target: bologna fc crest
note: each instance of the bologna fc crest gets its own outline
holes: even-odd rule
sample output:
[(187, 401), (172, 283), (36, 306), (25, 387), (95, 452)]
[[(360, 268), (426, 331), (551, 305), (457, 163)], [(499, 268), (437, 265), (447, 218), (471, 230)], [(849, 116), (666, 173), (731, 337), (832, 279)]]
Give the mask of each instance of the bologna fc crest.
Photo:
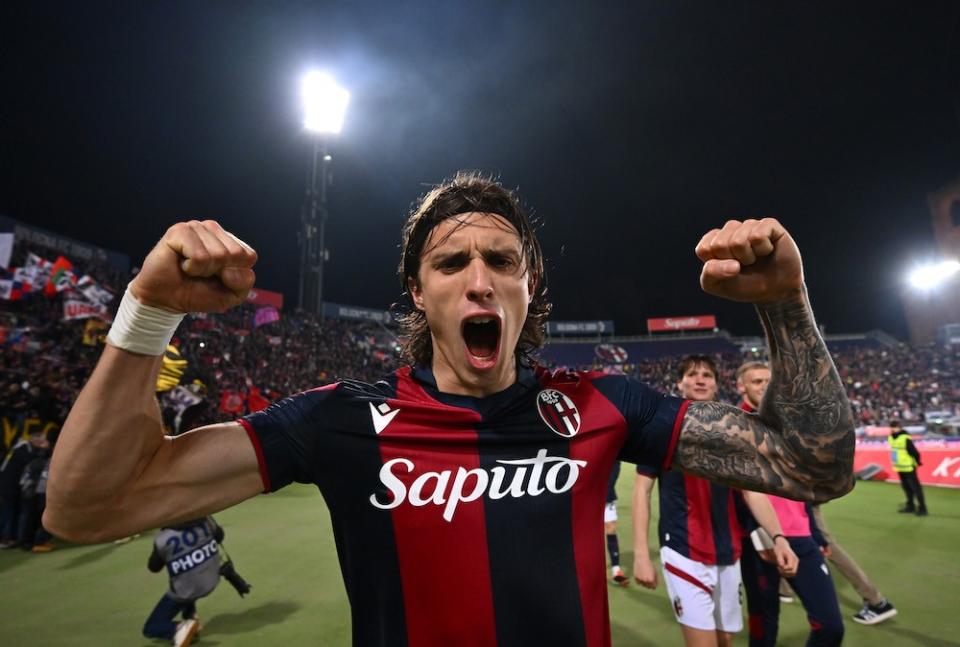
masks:
[(628, 352), (621, 346), (613, 344), (600, 344), (595, 347), (595, 353), (599, 359), (605, 362), (615, 364), (623, 364), (628, 358)]
[(581, 418), (578, 410), (571, 399), (559, 391), (552, 389), (544, 389), (537, 395), (537, 406), (539, 414), (546, 425), (553, 431), (559, 435), (567, 438), (572, 437), (580, 430)]

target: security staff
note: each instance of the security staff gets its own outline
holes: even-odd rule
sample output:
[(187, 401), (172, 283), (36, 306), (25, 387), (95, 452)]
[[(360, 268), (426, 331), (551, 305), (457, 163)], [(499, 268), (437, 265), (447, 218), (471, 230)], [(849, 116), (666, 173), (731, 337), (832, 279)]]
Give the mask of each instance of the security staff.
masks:
[[(924, 516), (928, 514), (922, 487), (917, 475), (916, 468), (922, 464), (920, 455), (909, 435), (903, 430), (899, 421), (894, 420), (890, 423), (891, 431), (888, 441), (892, 451), (891, 462), (894, 470), (898, 473), (902, 487), (907, 497), (906, 505), (898, 511), (902, 513), (914, 513), (919, 516)], [(914, 501), (915, 496), (919, 505), (915, 508)]]

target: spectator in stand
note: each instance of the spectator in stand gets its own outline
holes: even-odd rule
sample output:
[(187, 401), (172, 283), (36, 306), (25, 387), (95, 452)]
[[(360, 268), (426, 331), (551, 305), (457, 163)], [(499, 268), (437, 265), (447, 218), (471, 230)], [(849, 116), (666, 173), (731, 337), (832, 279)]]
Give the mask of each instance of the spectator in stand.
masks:
[[(898, 473), (902, 487), (906, 496), (906, 505), (898, 511), (904, 513), (914, 513), (919, 516), (924, 516), (928, 514), (922, 487), (918, 478), (916, 468), (922, 464), (919, 452), (906, 432), (902, 427), (899, 421), (895, 420), (890, 423), (891, 431), (888, 441), (892, 451), (892, 457), (893, 469)], [(913, 501), (916, 496), (918, 505), (916, 508)]]

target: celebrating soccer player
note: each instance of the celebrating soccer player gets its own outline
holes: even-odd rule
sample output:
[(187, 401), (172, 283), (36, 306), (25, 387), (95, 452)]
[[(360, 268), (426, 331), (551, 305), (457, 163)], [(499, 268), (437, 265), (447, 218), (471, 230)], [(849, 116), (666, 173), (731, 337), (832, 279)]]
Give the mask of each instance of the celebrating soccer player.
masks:
[(543, 259), (537, 238), (514, 193), (476, 174), (461, 174), (426, 193), (404, 224), (399, 274), (409, 311), (402, 321), (407, 365), (374, 385), (347, 380), (295, 395), (238, 421), (201, 428), (174, 438), (164, 437), (153, 391), (161, 354), (185, 312), (221, 311), (242, 302), (254, 283), (255, 251), (212, 221), (180, 223), (171, 227), (150, 253), (125, 294), (102, 357), (66, 420), (51, 468), (45, 524), (68, 540), (95, 542), (207, 514), (293, 482), (317, 484), (328, 504), (352, 612), (355, 645), (610, 644), (600, 515), (613, 462), (619, 458), (653, 471), (671, 468), (740, 487), (818, 501), (840, 496), (852, 488), (853, 424), (844, 389), (820, 337), (807, 300), (799, 251), (784, 227), (774, 219), (731, 221), (705, 234), (695, 248), (703, 264), (701, 284), (711, 295), (756, 304), (768, 333), (774, 377), (756, 415), (716, 402), (695, 402), (664, 396), (625, 376), (545, 371), (532, 361), (543, 341), (548, 305)]

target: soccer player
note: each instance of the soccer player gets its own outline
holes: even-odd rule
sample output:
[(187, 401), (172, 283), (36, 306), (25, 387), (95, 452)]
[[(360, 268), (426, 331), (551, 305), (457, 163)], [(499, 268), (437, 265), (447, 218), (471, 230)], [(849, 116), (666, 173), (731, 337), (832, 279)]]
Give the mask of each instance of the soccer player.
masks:
[(817, 330), (807, 298), (799, 252), (789, 233), (775, 219), (732, 221), (705, 234), (695, 248), (703, 264), (701, 284), (711, 295), (756, 304), (776, 352), (770, 393), (758, 415), (728, 405), (666, 397), (625, 376), (546, 371), (533, 364), (532, 355), (543, 342), (548, 305), (543, 257), (533, 230), (514, 193), (476, 174), (461, 174), (426, 193), (404, 223), (399, 274), (409, 312), (401, 321), (407, 365), (374, 385), (347, 380), (292, 396), (237, 422), (213, 425), (165, 439), (152, 390), (164, 348), (185, 312), (220, 311), (241, 303), (254, 282), (255, 251), (213, 221), (174, 224), (148, 255), (122, 301), (102, 356), (71, 411), (52, 461), (46, 521), (51, 531), (72, 541), (96, 542), (211, 513), (294, 482), (317, 484), (329, 507), (346, 589), (351, 602), (355, 645), (475, 645), (520, 644), (608, 645), (610, 641), (604, 556), (598, 518), (613, 462), (619, 458), (653, 470), (669, 467), (742, 487), (820, 501), (840, 496), (851, 489), (854, 429), (844, 389)]
[[(689, 647), (731, 646), (733, 634), (742, 630), (740, 556), (740, 528), (734, 510), (734, 497), (740, 495), (727, 486), (711, 483), (705, 479), (675, 471), (659, 473), (660, 518), (658, 531), (666, 588), (685, 643)], [(651, 490), (657, 474), (638, 466), (633, 496), (635, 577), (640, 584), (651, 589), (657, 588), (657, 576), (649, 556), (648, 544)], [(691, 355), (681, 359), (677, 387), (680, 395), (689, 401), (714, 402), (718, 389), (716, 364), (708, 355)], [(742, 493), (744, 502), (771, 536), (780, 536), (773, 549), (775, 564), (791, 575), (796, 571), (797, 559), (783, 537), (779, 523), (766, 495), (750, 491)]]
[(616, 482), (620, 473), (620, 461), (615, 461), (609, 480), (604, 511), (604, 529), (608, 552), (611, 562), (611, 578), (614, 584), (623, 587), (629, 586), (629, 579), (624, 573), (620, 564), (619, 543), (617, 533), (617, 526), (618, 516), (616, 506), (617, 497), (616, 490)]
[[(772, 644), (770, 637), (775, 641), (779, 615), (779, 602), (783, 602), (783, 593), (786, 580), (782, 580), (778, 591), (774, 583), (780, 578), (775, 569), (755, 552), (749, 540), (744, 540), (741, 567), (747, 599), (752, 645)], [(844, 549), (828, 531), (819, 505), (813, 505), (811, 527), (816, 527), (823, 541), (831, 549), (825, 554), (863, 599), (863, 607), (852, 617), (857, 623), (870, 625), (877, 624), (897, 615), (897, 610), (881, 593), (858, 563)], [(740, 408), (751, 413), (759, 408), (771, 375), (770, 369), (765, 362), (752, 361), (745, 363), (738, 368), (736, 376), (736, 387), (741, 396)]]

